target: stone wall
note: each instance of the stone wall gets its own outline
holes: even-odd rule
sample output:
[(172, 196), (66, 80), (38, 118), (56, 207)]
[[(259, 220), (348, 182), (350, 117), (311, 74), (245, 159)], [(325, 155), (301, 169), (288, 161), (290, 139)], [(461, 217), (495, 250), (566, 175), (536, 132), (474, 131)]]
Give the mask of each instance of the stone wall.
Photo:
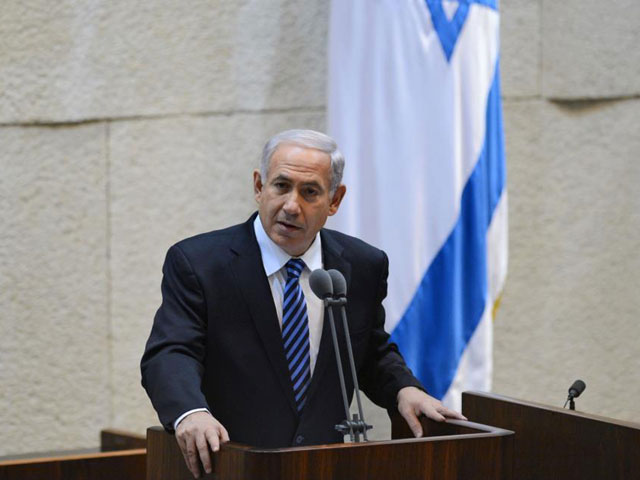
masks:
[(494, 392), (562, 407), (570, 384), (580, 377), (588, 387), (576, 406), (584, 411), (640, 422), (640, 409), (635, 399), (640, 391), (640, 296), (636, 291), (640, 281), (640, 78), (640, 3), (630, 0), (608, 2), (568, 0), (503, 0), (502, 5), (502, 67), (509, 196), (510, 265), (502, 305), (494, 325)]
[(167, 248), (181, 238), (241, 221), (253, 211), (252, 177), (265, 139), (281, 130), (298, 126), (324, 130), (328, 6), (323, 2), (291, 0), (215, 2), (157, 1), (153, 2), (28, 0), (3, 2), (0, 32), (0, 383), (0, 455), (49, 449), (76, 448), (97, 445), (99, 429), (109, 426), (142, 432), (158, 421), (140, 384), (139, 362), (160, 298), (161, 267)]
[[(167, 248), (180, 238), (244, 220), (254, 208), (250, 176), (265, 138), (280, 130), (297, 126), (324, 129), (328, 3), (305, 0), (157, 2), (8, 0), (3, 3), (0, 30), (0, 424), (0, 454), (98, 445), (98, 429), (108, 426), (139, 431), (158, 422), (139, 383), (138, 363), (160, 296), (161, 265)], [(640, 174), (639, 35), (640, 5), (634, 0), (619, 0), (606, 5), (597, 1), (507, 0), (502, 1), (502, 69), (510, 210), (510, 267), (503, 302), (495, 323), (495, 392), (560, 405), (571, 382), (581, 376), (588, 387), (578, 406), (586, 411), (638, 421), (640, 410), (632, 399), (640, 392), (640, 298), (634, 290), (640, 283)], [(381, 438), (389, 429), (382, 411), (371, 408)]]

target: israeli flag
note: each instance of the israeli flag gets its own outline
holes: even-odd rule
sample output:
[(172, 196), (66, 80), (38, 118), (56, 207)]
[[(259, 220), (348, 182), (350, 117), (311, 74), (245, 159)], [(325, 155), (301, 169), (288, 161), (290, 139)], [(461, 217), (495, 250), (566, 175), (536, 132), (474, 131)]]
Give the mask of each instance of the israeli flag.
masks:
[(504, 283), (507, 266), (507, 201), (499, 74), (499, 16), (496, 0), (334, 0), (331, 9), (329, 41), (329, 74), (328, 129), (347, 158), (344, 181), (348, 192), (339, 212), (328, 225), (361, 238), (387, 252), (390, 260), (389, 290), (385, 304), (388, 329), (408, 363), (430, 393), (451, 407), (460, 409), (460, 393), (465, 390), (491, 390), (493, 314)]

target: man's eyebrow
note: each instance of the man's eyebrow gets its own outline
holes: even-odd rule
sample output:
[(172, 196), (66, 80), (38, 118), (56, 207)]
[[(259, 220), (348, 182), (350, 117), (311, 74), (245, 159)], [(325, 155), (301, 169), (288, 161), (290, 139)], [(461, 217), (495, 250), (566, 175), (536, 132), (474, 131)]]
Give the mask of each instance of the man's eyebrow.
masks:
[(290, 178), (282, 174), (279, 175), (272, 179), (272, 183), (278, 181), (282, 181), (291, 182)]
[(304, 187), (311, 187), (316, 189), (322, 192), (324, 191), (324, 188), (322, 184), (316, 181), (311, 181), (309, 182), (305, 182), (301, 185)]
[[(272, 179), (271, 183), (282, 181), (289, 183), (292, 183), (292, 180), (287, 176), (283, 174), (279, 174), (279, 175)], [(314, 180), (314, 181), (305, 182), (301, 185), (305, 186), (309, 186), (314, 187), (321, 189), (325, 189), (324, 188), (321, 183), (318, 183), (320, 182)]]

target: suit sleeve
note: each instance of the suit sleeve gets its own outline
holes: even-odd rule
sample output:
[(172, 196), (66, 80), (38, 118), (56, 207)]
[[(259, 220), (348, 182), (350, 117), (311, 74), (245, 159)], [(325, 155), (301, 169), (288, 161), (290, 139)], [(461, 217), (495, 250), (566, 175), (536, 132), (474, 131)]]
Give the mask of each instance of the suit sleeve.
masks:
[(359, 381), (364, 392), (377, 404), (388, 409), (395, 409), (397, 402), (396, 398), (399, 390), (408, 386), (413, 386), (424, 391), (424, 387), (414, 376), (401, 355), (396, 344), (389, 342), (390, 335), (384, 330), (385, 312), (382, 302), (387, 295), (388, 257), (382, 252), (383, 258), (377, 285), (376, 300), (376, 313), (368, 347), (367, 356), (363, 367), (359, 373)]
[(163, 266), (162, 295), (162, 303), (155, 316), (152, 329), (141, 361), (142, 383), (165, 429), (169, 431), (173, 431), (173, 422), (184, 412), (198, 408), (209, 408), (201, 388), (206, 336), (206, 306), (201, 287), (188, 259), (178, 245), (174, 245), (168, 252)]

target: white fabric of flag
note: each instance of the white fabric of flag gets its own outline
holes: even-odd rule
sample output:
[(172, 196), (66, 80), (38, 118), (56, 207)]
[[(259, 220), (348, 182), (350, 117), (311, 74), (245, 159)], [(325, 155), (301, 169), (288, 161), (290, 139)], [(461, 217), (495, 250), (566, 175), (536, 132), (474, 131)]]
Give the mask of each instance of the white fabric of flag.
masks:
[(337, 215), (331, 219), (328, 226), (352, 234), (384, 250), (389, 255), (390, 267), (386, 327), (412, 369), (430, 393), (454, 408), (460, 408), (460, 391), (472, 389), (488, 391), (491, 386), (492, 313), (505, 280), (507, 264), (507, 203), (499, 77), (499, 16), (496, 0), (462, 0), (455, 2), (436, 0), (333, 0), (330, 19), (328, 129), (347, 159), (344, 180), (348, 191)]

